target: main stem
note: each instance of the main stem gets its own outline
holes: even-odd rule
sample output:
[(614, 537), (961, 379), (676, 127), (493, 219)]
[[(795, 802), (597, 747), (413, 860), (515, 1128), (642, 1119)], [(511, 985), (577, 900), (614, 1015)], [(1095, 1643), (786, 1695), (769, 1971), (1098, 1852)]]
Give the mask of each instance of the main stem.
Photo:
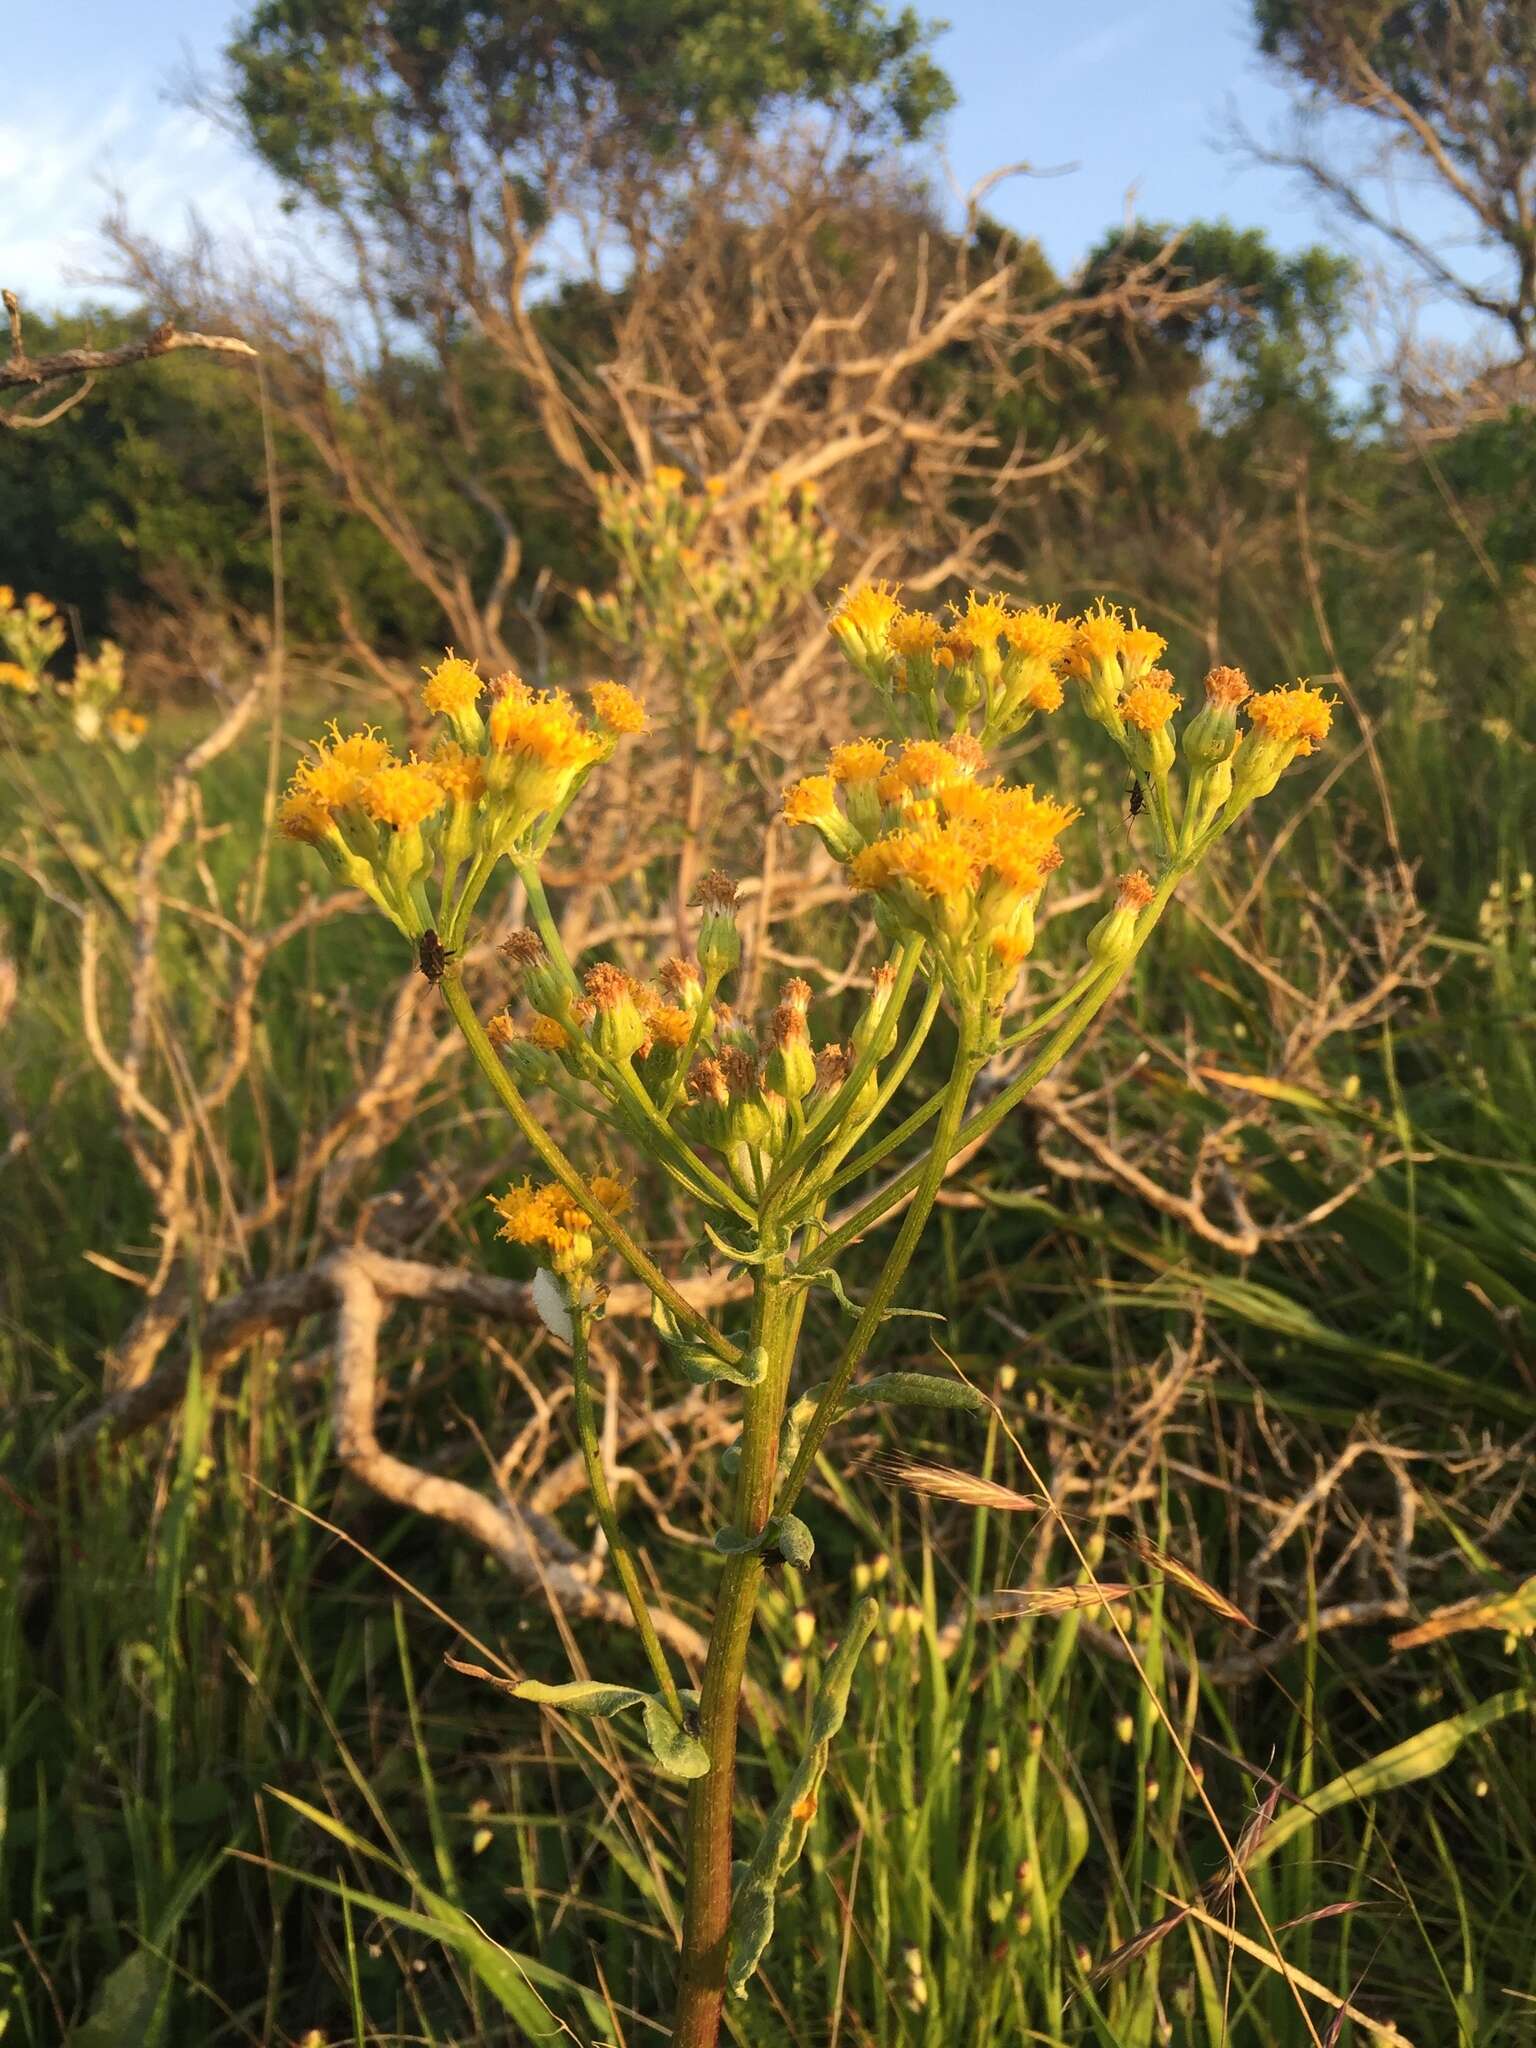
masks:
[[(685, 1834), (686, 1875), (679, 1988), (672, 2048), (713, 2048), (718, 2038), (726, 1980), (731, 1881), (734, 1778), (740, 1700), (762, 1566), (761, 1556), (752, 1552), (732, 1554), (723, 1571), (701, 1690), (699, 1736), (710, 1757), (710, 1770), (691, 1787)], [(765, 1347), (769, 1368), (745, 1399), (735, 1518), (739, 1532), (759, 1534), (772, 1509), (779, 1433), (799, 1312), (794, 1290), (783, 1287), (781, 1257), (758, 1269), (750, 1344)]]

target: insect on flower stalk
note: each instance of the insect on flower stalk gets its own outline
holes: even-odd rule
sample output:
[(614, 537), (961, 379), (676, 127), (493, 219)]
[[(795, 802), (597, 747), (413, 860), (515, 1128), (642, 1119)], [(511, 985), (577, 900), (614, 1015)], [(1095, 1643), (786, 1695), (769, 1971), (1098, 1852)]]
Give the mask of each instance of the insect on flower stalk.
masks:
[[(573, 1407), (590, 1486), (651, 1674), (652, 1690), (584, 1683), (519, 1689), (581, 1713), (636, 1707), (656, 1767), (690, 1782), (675, 2044), (714, 2048), (727, 1989), (743, 1993), (771, 1935), (773, 1898), (797, 1856), (870, 1619), (859, 1609), (810, 1709), (811, 1749), (735, 1886), (734, 1769), (738, 1719), (762, 1576), (771, 1559), (811, 1568), (815, 1532), (795, 1513), (815, 1461), (849, 1403), (865, 1399), (965, 1408), (979, 1401), (963, 1383), (904, 1372), (856, 1377), (879, 1341), (956, 1149), (986, 1136), (1069, 1053), (1130, 972), (1176, 890), (1221, 836), (1327, 735), (1333, 707), (1307, 683), (1254, 695), (1237, 669), (1211, 670), (1202, 709), (1184, 723), (1162, 636), (1103, 600), (1076, 618), (974, 592), (944, 615), (909, 609), (889, 583), (847, 592), (829, 620), (833, 638), (882, 709), (884, 731), (846, 742), (783, 793), (784, 821), (813, 833), (871, 912), (889, 953), (839, 1034), (821, 1028), (810, 983), (790, 979), (756, 1032), (721, 1000), (742, 961), (734, 883), (717, 871), (697, 885), (695, 951), (665, 960), (654, 982), (608, 960), (570, 960), (539, 877), (550, 838), (592, 774), (647, 726), (643, 706), (619, 683), (594, 684), (586, 714), (563, 691), (533, 691), (511, 672), (489, 683), (451, 652), (428, 676), (422, 702), (445, 726), (426, 758), (400, 758), (374, 729), (330, 730), (297, 767), (278, 819), (284, 836), (314, 848), (338, 881), (360, 888), (405, 936), (540, 1170), (493, 1199), (500, 1235), (537, 1262), (536, 1300), (571, 1354)], [(739, 1405), (740, 1434), (721, 1465), (731, 1502), (713, 1536), (721, 1572), (697, 1695), (670, 1665), (603, 1471), (589, 1357), (613, 1254), (652, 1291), (657, 1338), (678, 1373)], [(1074, 694), (1146, 795), (1156, 843), (1148, 872), (1129, 873), (1082, 937), (1080, 965), (1060, 996), (1007, 1038), (1003, 1024), (1034, 946), (1040, 906), (1081, 818), (1071, 800), (1007, 778), (999, 750)], [(739, 1323), (705, 1317), (630, 1229), (628, 1180), (576, 1166), (531, 1093), (536, 1090), (584, 1124), (583, 1150), (643, 1159), (695, 1213), (699, 1229), (750, 1275), (751, 1303)], [(534, 925), (503, 942), (514, 1002), (483, 1024), (463, 984), (461, 956), (473, 914), (504, 860), (525, 882)], [(838, 1355), (796, 1387), (806, 1295), (818, 1279), (842, 1293), (835, 1260), (900, 1210), (900, 1223)], [(880, 1117), (943, 1012), (953, 1033), (948, 1075), (928, 1104), (888, 1132)], [(653, 523), (705, 517), (681, 472), (656, 471), (641, 508)], [(854, 1215), (834, 1228), (824, 1220), (833, 1195), (904, 1153)], [(972, 1111), (976, 1077), (993, 1056), (1029, 1043), (1023, 1069)]]

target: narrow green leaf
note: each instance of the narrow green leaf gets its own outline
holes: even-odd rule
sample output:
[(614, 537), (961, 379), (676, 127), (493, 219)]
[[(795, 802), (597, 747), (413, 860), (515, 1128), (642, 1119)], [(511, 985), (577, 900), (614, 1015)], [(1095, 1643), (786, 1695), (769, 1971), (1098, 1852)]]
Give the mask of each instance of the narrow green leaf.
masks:
[(577, 1714), (606, 1717), (642, 1703), (647, 1697), (646, 1693), (630, 1687), (589, 1680), (576, 1680), (553, 1684), (532, 1680), (522, 1680), (511, 1689), (517, 1698)]

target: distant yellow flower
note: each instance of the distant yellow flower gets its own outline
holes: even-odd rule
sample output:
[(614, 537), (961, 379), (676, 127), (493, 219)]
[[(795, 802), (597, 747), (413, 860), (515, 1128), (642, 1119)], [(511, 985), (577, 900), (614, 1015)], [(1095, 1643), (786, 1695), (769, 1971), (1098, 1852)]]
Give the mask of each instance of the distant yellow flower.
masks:
[(0, 662), (0, 684), (25, 694), (35, 694), (38, 688), (36, 680), (30, 671), (14, 661)]
[(428, 673), (428, 680), (422, 691), (422, 701), (427, 709), (451, 717), (461, 714), (474, 706), (484, 687), (475, 664), (458, 657), (450, 649), (446, 652), (444, 660)]
[(0, 613), (7, 612), (14, 607), (15, 597), (13, 588), (8, 585), (0, 585)]
[(362, 793), (362, 808), (376, 821), (403, 832), (418, 826), (440, 808), (445, 800), (445, 789), (429, 766), (413, 761), (406, 763), (394, 763), (380, 769), (365, 782)]
[(24, 609), (31, 618), (39, 621), (51, 619), (56, 615), (57, 607), (53, 602), (36, 591), (28, 594), (24, 602)]
[(643, 704), (628, 687), (613, 681), (602, 681), (592, 685), (590, 692), (594, 713), (599, 722), (611, 732), (620, 735), (636, 734), (646, 729), (647, 717)]
[(670, 493), (682, 489), (687, 480), (686, 472), (676, 466), (664, 465), (656, 467), (652, 479), (657, 488), (666, 493)]
[(703, 487), (706, 494), (713, 499), (717, 499), (724, 495), (728, 487), (728, 480), (724, 475), (712, 474), (704, 479)]

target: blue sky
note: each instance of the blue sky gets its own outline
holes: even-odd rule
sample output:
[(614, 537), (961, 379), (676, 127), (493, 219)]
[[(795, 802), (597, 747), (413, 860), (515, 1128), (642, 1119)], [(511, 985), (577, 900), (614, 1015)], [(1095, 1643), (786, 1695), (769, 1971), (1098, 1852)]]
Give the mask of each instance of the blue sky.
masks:
[[(1015, 181), (992, 196), (994, 211), (1038, 236), (1057, 268), (1067, 272), (1128, 207), (1147, 220), (1221, 216), (1264, 229), (1284, 249), (1339, 232), (1289, 174), (1244, 162), (1225, 141), (1233, 114), (1260, 137), (1284, 131), (1290, 100), (1253, 50), (1248, 0), (1096, 0), (1079, 8), (1051, 0), (941, 0), (925, 10), (950, 20), (937, 52), (961, 94), (946, 143), (954, 180), (962, 190), (997, 165), (1023, 158), (1042, 168), (1076, 165), (1067, 176)], [(215, 227), (270, 241), (279, 231), (273, 187), (217, 128), (173, 102), (169, 87), (190, 61), (209, 68), (241, 7), (226, 0), (0, 0), (0, 43), (10, 75), (0, 114), (0, 278), (36, 305), (62, 305), (90, 295), (106, 260), (96, 227), (115, 186), (137, 227), (173, 239), (193, 206)]]

